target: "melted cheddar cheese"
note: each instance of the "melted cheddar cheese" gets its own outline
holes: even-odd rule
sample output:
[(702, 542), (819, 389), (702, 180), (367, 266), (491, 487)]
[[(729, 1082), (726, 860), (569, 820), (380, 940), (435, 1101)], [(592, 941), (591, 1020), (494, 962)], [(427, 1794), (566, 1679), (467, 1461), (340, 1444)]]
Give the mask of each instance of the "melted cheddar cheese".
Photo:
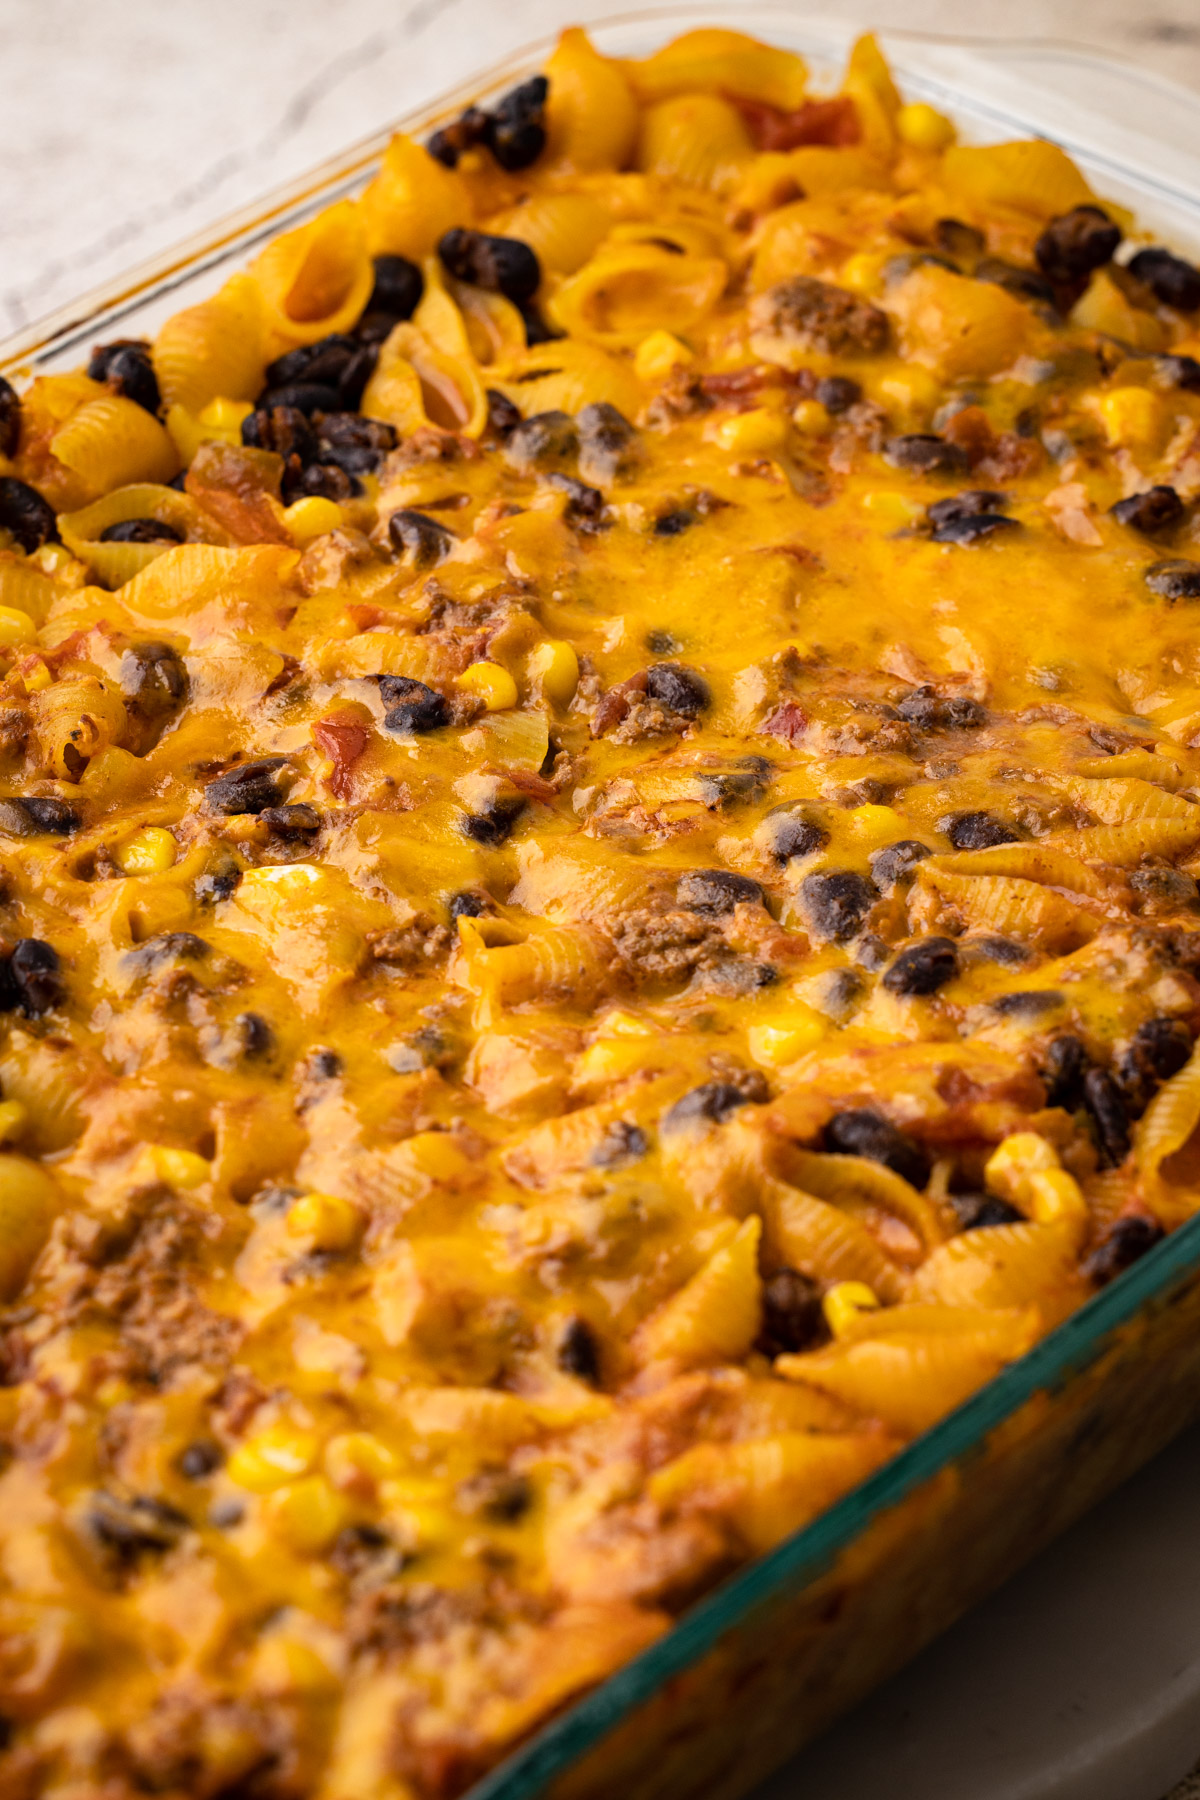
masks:
[(366, 192), (300, 225), (149, 345), (104, 345), (85, 372), (0, 389), (0, 1300), (0, 1786), (5, 1794), (443, 1800), (656, 1636), (706, 1586), (795, 1530), (1016, 1357), (1195, 1207), (1200, 944), (1200, 518), (1200, 274), (1152, 245), (1048, 143), (958, 146), (949, 120), (901, 99), (869, 38), (834, 96), (812, 98), (800, 58), (725, 32), (690, 33), (641, 63), (612, 62), (568, 31), (538, 82), (418, 144), (398, 137)]

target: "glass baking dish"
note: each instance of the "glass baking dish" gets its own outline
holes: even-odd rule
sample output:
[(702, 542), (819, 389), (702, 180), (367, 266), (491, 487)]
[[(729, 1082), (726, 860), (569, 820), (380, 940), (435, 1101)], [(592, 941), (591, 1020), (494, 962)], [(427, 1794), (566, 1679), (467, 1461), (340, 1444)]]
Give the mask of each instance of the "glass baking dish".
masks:
[[(745, 1793), (1200, 1416), (1200, 1215), (1173, 1234), (994, 1381), (811, 1524), (696, 1604), (672, 1632), (550, 1723), (475, 1788), (471, 1800), (588, 1800), (617, 1791), (628, 1800), (731, 1800)], [(1200, 96), (1068, 45), (976, 42), (889, 32), (881, 40), (907, 96), (928, 99), (953, 116), (967, 142), (1033, 134), (1051, 136), (1075, 156), (1101, 193), (1131, 207), (1142, 224), (1181, 247), (1200, 251), (1200, 149)], [(209, 232), (0, 345), (0, 369), (21, 374), (74, 367), (106, 335), (149, 335), (172, 312), (211, 291), (271, 236), (362, 187), (374, 172), (391, 128), (423, 134), (470, 100), (498, 92), (538, 66), (548, 42), (520, 52)], [(833, 85), (853, 33), (844, 25), (769, 6), (738, 8), (738, 27), (805, 53), (818, 86)], [(612, 54), (641, 54), (691, 25), (730, 23), (728, 9), (693, 7), (591, 20), (597, 45)], [(562, 24), (579, 10), (564, 0)]]

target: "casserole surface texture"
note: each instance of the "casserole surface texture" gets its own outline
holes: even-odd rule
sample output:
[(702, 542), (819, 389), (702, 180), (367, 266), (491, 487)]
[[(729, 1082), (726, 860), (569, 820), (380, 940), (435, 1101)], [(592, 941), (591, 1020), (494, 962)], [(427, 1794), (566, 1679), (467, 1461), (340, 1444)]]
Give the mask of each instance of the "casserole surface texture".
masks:
[(810, 1521), (970, 1396), (1194, 1212), (1200, 1096), (1200, 675), (1193, 610), (1200, 599), (1200, 270), (1147, 239), (1048, 142), (964, 147), (940, 113), (901, 98), (872, 39), (855, 46), (840, 92), (813, 97), (801, 58), (728, 32), (696, 30), (639, 62), (609, 60), (570, 30), (537, 78), (418, 142), (397, 137), (368, 188), (266, 246), (246, 271), (142, 340), (99, 345), (86, 369), (0, 390), (1, 1277), (6, 1385), (0, 1391), (0, 1776), (11, 1794), (365, 1799), (457, 1795), (562, 1707), (662, 1636), (691, 1601)]

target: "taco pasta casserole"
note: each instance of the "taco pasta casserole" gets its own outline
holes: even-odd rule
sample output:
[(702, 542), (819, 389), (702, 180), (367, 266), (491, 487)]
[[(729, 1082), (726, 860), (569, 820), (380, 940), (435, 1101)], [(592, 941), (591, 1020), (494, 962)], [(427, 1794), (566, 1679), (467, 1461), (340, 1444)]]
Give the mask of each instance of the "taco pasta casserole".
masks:
[(1139, 234), (1049, 142), (968, 147), (930, 106), (902, 103), (873, 39), (856, 45), (840, 93), (813, 98), (800, 57), (724, 31), (693, 31), (640, 63), (606, 60), (574, 29), (535, 78), (417, 142), (397, 136), (367, 189), (270, 242), (244, 272), (143, 340), (99, 344), (85, 370), (0, 387), (0, 1299), (0, 1789), (8, 1800), (445, 1800), (653, 1638), (700, 1592), (804, 1523), (1026, 1349), (1196, 1207), (1200, 1000), (1200, 270)]

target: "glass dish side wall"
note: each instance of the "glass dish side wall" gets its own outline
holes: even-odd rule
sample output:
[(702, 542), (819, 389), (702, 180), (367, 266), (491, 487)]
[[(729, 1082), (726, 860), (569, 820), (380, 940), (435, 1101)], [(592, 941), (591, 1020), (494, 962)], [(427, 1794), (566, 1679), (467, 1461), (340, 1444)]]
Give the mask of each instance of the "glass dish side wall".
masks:
[[(695, 1607), (670, 1635), (548, 1726), (475, 1789), (471, 1800), (606, 1800), (615, 1789), (632, 1800), (737, 1800), (1147, 1460), (1200, 1413), (1200, 1225), (1186, 1226), (981, 1393), (815, 1522)], [(985, 45), (888, 33), (883, 41), (904, 89), (949, 111), (968, 142), (1040, 132), (1070, 149), (1100, 192), (1131, 207), (1142, 222), (1181, 247), (1200, 249), (1200, 156), (1178, 147), (1200, 139), (1200, 97), (1065, 46)], [(211, 293), (271, 237), (364, 185), (376, 169), (387, 139), (381, 133), (254, 208), (0, 346), (0, 369), (20, 373), (72, 369), (107, 335), (151, 335), (169, 314)], [(834, 85), (852, 31), (775, 7), (740, 8), (737, 25), (806, 53), (818, 86)], [(725, 9), (694, 7), (613, 18), (594, 29), (599, 46), (613, 54), (640, 54), (689, 26), (729, 23)], [(548, 43), (522, 52), (395, 125), (421, 136), (473, 99), (498, 93), (539, 65)]]

